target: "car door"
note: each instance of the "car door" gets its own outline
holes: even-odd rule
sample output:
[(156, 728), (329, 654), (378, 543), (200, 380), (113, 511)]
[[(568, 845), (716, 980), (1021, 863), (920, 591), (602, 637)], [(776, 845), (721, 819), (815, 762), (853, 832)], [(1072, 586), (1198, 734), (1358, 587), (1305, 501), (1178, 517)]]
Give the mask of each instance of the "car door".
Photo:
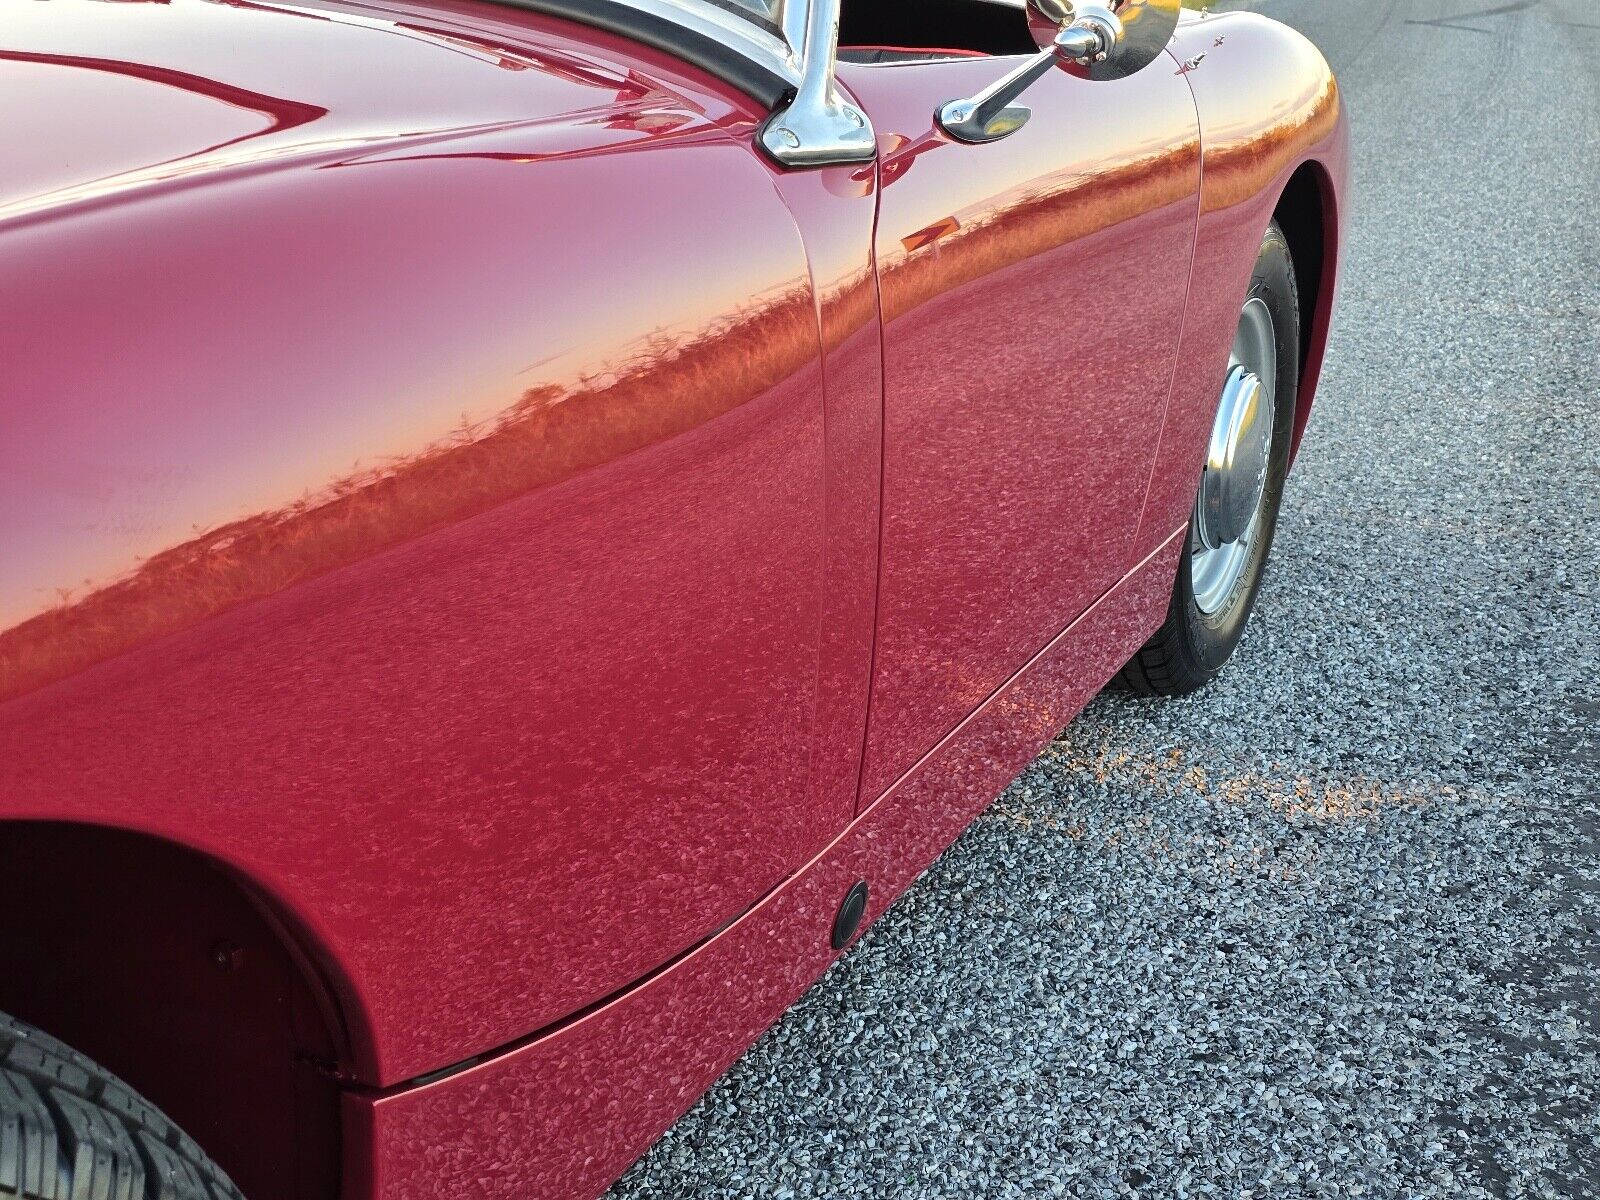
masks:
[(932, 130), (932, 114), (945, 102), (973, 94), (1016, 64), (1017, 59), (974, 57), (839, 66), (840, 78), (869, 112), (878, 133), (883, 184), (876, 243), (884, 324), (885, 414), (882, 550), (878, 633), (862, 800), (877, 796), (1126, 572), (1162, 424), (1182, 319), (1197, 213), (1199, 149), (1195, 107), (1177, 63), (1166, 60), (1121, 82), (1090, 82), (1054, 71), (1026, 94), (1032, 120), (1008, 139), (985, 145), (960, 144)]

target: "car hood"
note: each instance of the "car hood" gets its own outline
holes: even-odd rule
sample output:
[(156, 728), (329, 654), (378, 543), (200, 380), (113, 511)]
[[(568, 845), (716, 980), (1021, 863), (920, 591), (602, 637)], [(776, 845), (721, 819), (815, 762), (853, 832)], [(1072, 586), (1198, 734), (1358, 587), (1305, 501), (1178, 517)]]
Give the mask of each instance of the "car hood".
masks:
[(0, 29), (0, 223), (245, 169), (384, 148), (388, 143), (554, 123), (540, 150), (555, 152), (592, 141), (596, 126), (623, 137), (628, 123), (607, 118), (649, 102), (623, 69), (598, 63), (561, 37), (531, 36), (533, 18), (521, 13), (462, 7), (459, 21), (449, 10), (236, 0), (36, 0), (8, 5)]

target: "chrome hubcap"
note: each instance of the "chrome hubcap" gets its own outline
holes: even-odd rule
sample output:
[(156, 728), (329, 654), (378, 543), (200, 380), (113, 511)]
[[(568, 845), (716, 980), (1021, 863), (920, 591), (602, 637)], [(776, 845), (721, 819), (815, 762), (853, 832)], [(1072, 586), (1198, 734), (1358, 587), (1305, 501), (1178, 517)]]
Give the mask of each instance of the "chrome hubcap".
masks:
[(1227, 606), (1240, 584), (1256, 538), (1273, 443), (1277, 387), (1277, 360), (1275, 327), (1270, 310), (1263, 300), (1252, 298), (1243, 309), (1212, 434), (1196, 507), (1191, 542), (1191, 572), (1197, 606), (1209, 616)]

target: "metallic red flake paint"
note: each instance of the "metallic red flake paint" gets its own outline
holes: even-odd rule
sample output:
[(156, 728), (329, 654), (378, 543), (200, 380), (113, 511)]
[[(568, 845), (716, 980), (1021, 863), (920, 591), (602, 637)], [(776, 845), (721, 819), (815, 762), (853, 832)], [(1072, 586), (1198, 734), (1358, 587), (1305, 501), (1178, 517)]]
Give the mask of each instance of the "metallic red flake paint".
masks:
[(891, 148), (876, 240), (884, 309), (885, 415), (883, 548), (877, 654), (863, 798), (875, 797), (1127, 570), (1177, 347), (1199, 198), (1200, 154), (1193, 100), (1183, 78), (1158, 69), (1109, 85), (1052, 73), (1027, 94), (1034, 117), (1018, 134), (981, 149), (932, 135), (931, 115), (945, 99), (974, 93), (995, 75), (993, 60), (966, 59), (911, 68), (842, 67), (841, 71)]
[[(1325, 240), (1299, 418), (1309, 409), (1332, 305), (1348, 148), (1338, 92), (1319, 55), (1293, 33), (1246, 14), (1184, 25), (1169, 63), (1113, 85), (1052, 76), (1030, 94), (1034, 123), (996, 146), (958, 146), (931, 128), (936, 103), (991, 80), (1000, 61), (840, 67), (881, 136), (878, 165), (783, 174), (751, 146), (760, 108), (679, 61), (573, 24), (479, 3), (0, 2), (0, 769), (0, 819), (129, 830), (201, 855), (258, 906), (300, 1056), (342, 1087), (343, 1197), (582, 1196), (599, 1192), (827, 967), (834, 909), (854, 879), (871, 881), (873, 919), (1118, 668), (1162, 618), (1236, 314), (1261, 233), (1293, 178), (1312, 179)], [(254, 1200), (296, 1194), (239, 1111), (111, 1044), (103, 1052), (184, 1123), (236, 1130), (211, 1146)], [(140, 990), (132, 964), (109, 994)]]

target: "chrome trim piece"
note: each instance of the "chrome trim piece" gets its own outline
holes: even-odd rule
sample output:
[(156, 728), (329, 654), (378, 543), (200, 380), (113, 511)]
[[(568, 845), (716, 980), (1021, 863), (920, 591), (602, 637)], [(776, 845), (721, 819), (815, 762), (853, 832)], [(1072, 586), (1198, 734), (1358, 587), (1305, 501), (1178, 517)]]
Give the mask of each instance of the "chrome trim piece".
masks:
[(1111, 81), (1134, 75), (1162, 59), (1173, 38), (1183, 11), (1182, 0), (1028, 0), (1033, 11), (1047, 15), (1066, 11), (1080, 24), (1085, 18), (1112, 17), (1119, 25), (1115, 44), (1089, 60), (1078, 63), (1074, 72), (1092, 80)]
[[(497, 0), (515, 6), (550, 12), (672, 50), (659, 30), (677, 28), (700, 52), (683, 55), (774, 108), (757, 133), (757, 143), (778, 165), (796, 169), (870, 162), (876, 158), (876, 138), (866, 113), (840, 93), (835, 80), (840, 0), (780, 0), (775, 24), (722, 6), (728, 0)], [(616, 14), (636, 14), (633, 25)], [(658, 35), (645, 36), (650, 26)]]
[(768, 29), (753, 15), (742, 15), (703, 0), (625, 0), (628, 6), (677, 23), (697, 32), (713, 36), (731, 50), (752, 60), (762, 67), (785, 76), (793, 86), (801, 81), (793, 56), (781, 35)]
[(1092, 60), (1096, 56), (1104, 57), (1105, 49), (1115, 43), (1116, 33), (1110, 28), (1087, 22), (1080, 26), (1070, 26), (1061, 30), (1050, 46), (969, 99), (952, 101), (941, 107), (935, 116), (939, 127), (950, 136), (966, 143), (979, 144), (997, 141), (1019, 130), (1031, 116), (1031, 109), (1012, 103), (1042, 77), (1066, 61)]
[(776, 25), (770, 26), (753, 13), (736, 12), (705, 0), (493, 0), (493, 2), (557, 16), (625, 37), (680, 57), (746, 92), (765, 105), (776, 105), (800, 84), (800, 68)]
[(1216, 549), (1241, 539), (1262, 497), (1273, 423), (1260, 377), (1242, 365), (1230, 371), (1212, 433), (1196, 517), (1197, 534), (1207, 548)]
[[(1038, 57), (1029, 60), (969, 99), (951, 101), (938, 110), (935, 118), (943, 132), (960, 141), (978, 144), (996, 141), (1022, 129), (1032, 114), (1027, 107), (1014, 103), (1028, 88), (1057, 66), (1088, 79), (1120, 79), (1146, 68), (1164, 53), (1178, 21), (1179, 0), (1027, 0), (1028, 21), (1042, 49)], [(1048, 31), (1059, 27), (1053, 38)]]
[(1260, 515), (1275, 433), (1278, 362), (1275, 322), (1265, 301), (1251, 297), (1242, 310), (1222, 397), (1214, 424), (1192, 525), (1191, 552), (1191, 580), (1197, 608), (1209, 617), (1226, 607), (1232, 600), (1243, 576), (1259, 529)]
[(809, 0), (779, 0), (778, 22), (797, 69), (805, 42), (805, 36), (809, 13)]
[(750, 20), (776, 34), (781, 34), (781, 28), (775, 17), (775, 9), (771, 9), (765, 0), (700, 0), (732, 13), (737, 16)]
[[(780, 165), (791, 168), (809, 168), (870, 162), (877, 156), (876, 137), (866, 113), (840, 93), (835, 78), (841, 0), (793, 0), (806, 8), (800, 80), (795, 94), (788, 104), (777, 109), (762, 126), (756, 139), (769, 156)], [(791, 29), (799, 19), (789, 12), (783, 24)]]

